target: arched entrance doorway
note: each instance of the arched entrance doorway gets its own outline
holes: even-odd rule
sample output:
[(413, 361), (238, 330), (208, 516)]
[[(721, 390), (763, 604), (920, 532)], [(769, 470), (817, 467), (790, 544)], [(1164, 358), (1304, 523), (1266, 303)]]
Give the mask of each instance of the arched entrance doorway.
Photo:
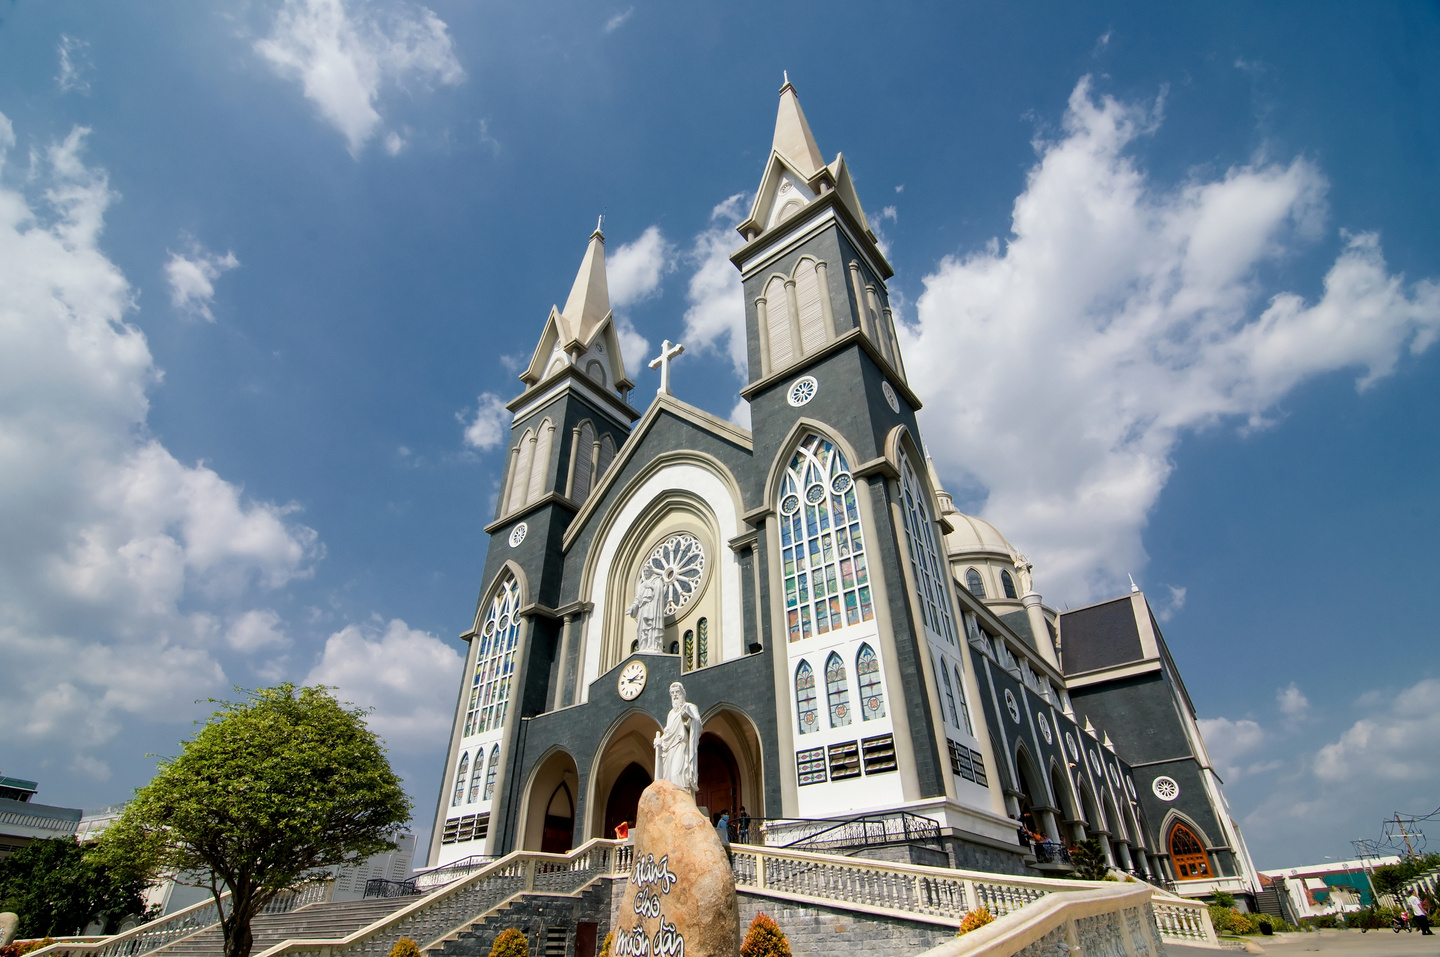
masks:
[(654, 739), (661, 726), (654, 718), (642, 712), (634, 711), (620, 719), (603, 741), (593, 760), (584, 816), (586, 823), (584, 838), (614, 838), (614, 829), (622, 820), (634, 824), (640, 794), (651, 782), (654, 763)]
[(1051, 786), (1064, 817), (1064, 827), (1061, 833), (1067, 843), (1076, 840), (1075, 829), (1079, 824), (1080, 814), (1075, 804), (1071, 790), (1067, 785), (1065, 778), (1057, 764), (1052, 763), (1050, 767), (1050, 778)]
[(546, 757), (531, 775), (524, 804), (525, 813), (521, 823), (521, 847), (526, 850), (539, 850), (551, 853), (565, 853), (575, 846), (575, 820), (578, 777), (576, 762), (568, 753), (557, 749)]
[(1177, 823), (1172, 829), (1169, 844), (1170, 853), (1177, 880), (1182, 881), (1208, 879), (1213, 876), (1203, 844), (1195, 834), (1183, 824)]
[(636, 763), (631, 763), (623, 769), (612, 786), (606, 803), (604, 824), (602, 833), (609, 837), (613, 837), (618, 826), (623, 822), (633, 825), (636, 820), (636, 814), (639, 800), (643, 791), (652, 781), (652, 774)]
[(1022, 748), (1017, 750), (1015, 759), (1018, 782), (1017, 802), (1022, 825), (1032, 838), (1047, 839), (1034, 809), (1037, 805), (1036, 794), (1045, 795), (1037, 786), (1038, 780), (1027, 752)]
[(1102, 823), (1098, 809), (1088, 785), (1082, 781), (1079, 787), (1079, 791), (1085, 820), (1084, 825), (1085, 837), (1090, 839), (1099, 838)]
[(722, 739), (713, 733), (704, 733), (700, 741), (698, 751), (698, 781), (695, 804), (707, 810), (713, 823), (722, 812), (729, 811), (734, 819), (741, 803), (741, 788), (739, 772), (732, 752)]

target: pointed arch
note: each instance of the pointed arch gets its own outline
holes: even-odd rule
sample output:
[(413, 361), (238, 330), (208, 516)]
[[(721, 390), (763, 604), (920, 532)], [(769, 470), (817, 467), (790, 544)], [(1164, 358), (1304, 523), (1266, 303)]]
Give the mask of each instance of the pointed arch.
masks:
[(955, 646), (958, 641), (947, 583), (946, 560), (939, 544), (929, 502), (928, 481), (922, 485), (908, 454), (900, 452), (900, 479), (902, 514), (913, 584), (917, 591), (923, 624), (933, 635)]
[(806, 660), (802, 659), (796, 669), (795, 676), (795, 687), (798, 733), (802, 735), (819, 731), (818, 713), (814, 669)]
[(548, 482), (550, 454), (555, 428), (552, 420), (546, 416), (538, 425), (534, 451), (530, 464), (525, 504), (535, 502), (545, 493)]
[(960, 714), (965, 730), (971, 737), (975, 737), (973, 725), (966, 698), (962, 672), (959, 666), (952, 664), (956, 685)]
[(844, 452), (818, 432), (810, 432), (799, 442), (785, 470), (777, 498), (786, 633), (791, 643), (873, 620), (874, 612), (866, 543), (869, 537), (862, 528), (855, 482)]
[(499, 744), (495, 744), (491, 749), (486, 772), (483, 800), (488, 801), (493, 798), (495, 788), (500, 752)]
[(595, 466), (595, 429), (592, 422), (586, 418), (575, 428), (572, 439), (571, 458), (572, 481), (569, 498), (578, 503), (583, 503), (588, 496), (593, 485)]
[(465, 782), (469, 766), (469, 752), (462, 752), (456, 774), (451, 807), (459, 806), (462, 802), (464, 791)]
[(811, 355), (823, 347), (828, 338), (822, 300), (822, 291), (815, 260), (806, 256), (798, 262), (793, 272), (795, 288), (797, 318), (802, 355)]
[(777, 372), (791, 365), (796, 358), (793, 347), (786, 280), (777, 275), (767, 283), (764, 290), (765, 333), (770, 359), (770, 372)]
[(885, 698), (879, 660), (878, 656), (869, 643), (862, 642), (856, 654), (856, 670), (862, 721), (879, 719), (886, 716)]
[(483, 769), (483, 750), (477, 750), (475, 757), (475, 763), (470, 775), (470, 781), (466, 799), (466, 803), (475, 803), (478, 799), (481, 788)]
[(607, 433), (601, 437), (599, 444), (596, 463), (595, 482), (598, 483), (607, 473), (615, 456), (615, 444), (613, 438)]
[(522, 625), (520, 582), (512, 575), (507, 575), (497, 584), (472, 641), (478, 641), (466, 715), (463, 738), (503, 727), (508, 710), (516, 649)]
[(965, 572), (966, 586), (974, 598), (983, 599), (987, 597), (982, 577), (976, 568), (972, 567)]
[(937, 654), (935, 658), (936, 663), (935, 667), (941, 678), (951, 724), (956, 727), (960, 727), (960, 720), (957, 712), (955, 699), (951, 681), (948, 670), (944, 665), (943, 659)]
[(527, 428), (521, 435), (517, 448), (517, 454), (513, 460), (512, 473), (509, 484), (509, 493), (505, 510), (508, 513), (523, 507), (526, 501), (530, 473), (535, 453), (535, 431)]
[(1200, 836), (1185, 824), (1178, 821), (1171, 825), (1166, 843), (1166, 847), (1170, 856), (1176, 879), (1181, 881), (1213, 879), (1215, 874), (1206, 849), (1206, 845)]
[(846, 669), (844, 661), (837, 653), (832, 651), (826, 660), (825, 675), (826, 689), (831, 729), (851, 725), (851, 717)]
[(1081, 817), (1078, 807), (1073, 787), (1069, 781), (1068, 775), (1063, 772), (1058, 762), (1053, 757), (1049, 764), (1050, 785), (1056, 801), (1067, 823), (1079, 821)]
[(1000, 573), (1002, 588), (1005, 597), (1011, 599), (1018, 599), (1018, 594), (1014, 580), (1008, 570), (1002, 569)]

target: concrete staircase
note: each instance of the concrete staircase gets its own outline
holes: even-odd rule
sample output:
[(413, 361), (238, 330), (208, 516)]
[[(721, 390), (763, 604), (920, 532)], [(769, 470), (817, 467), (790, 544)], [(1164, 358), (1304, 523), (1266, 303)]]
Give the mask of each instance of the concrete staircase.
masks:
[[(414, 897), (357, 901), (316, 903), (288, 913), (259, 915), (252, 923), (253, 945), (251, 954), (259, 954), (270, 947), (287, 939), (340, 938), (368, 925), (415, 901)], [(151, 952), (159, 957), (224, 957), (223, 935), (218, 924)]]
[[(576, 894), (524, 892), (488, 912), (469, 925), (446, 937), (440, 946), (426, 950), (427, 957), (488, 957), (496, 935), (506, 928), (518, 928), (531, 942), (531, 953), (542, 957), (591, 957), (611, 925), (612, 913), (625, 886), (624, 879), (598, 878)], [(580, 940), (577, 931), (582, 923), (594, 924), (595, 930), (587, 948)]]

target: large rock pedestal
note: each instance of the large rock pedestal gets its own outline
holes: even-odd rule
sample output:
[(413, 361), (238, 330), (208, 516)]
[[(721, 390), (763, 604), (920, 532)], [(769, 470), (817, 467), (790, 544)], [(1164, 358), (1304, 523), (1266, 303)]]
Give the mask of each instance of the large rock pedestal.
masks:
[(727, 854), (717, 833), (687, 791), (662, 778), (647, 787), (640, 798), (634, 835), (635, 858), (628, 885), (621, 902), (612, 954), (616, 957), (737, 957), (740, 943), (737, 897)]

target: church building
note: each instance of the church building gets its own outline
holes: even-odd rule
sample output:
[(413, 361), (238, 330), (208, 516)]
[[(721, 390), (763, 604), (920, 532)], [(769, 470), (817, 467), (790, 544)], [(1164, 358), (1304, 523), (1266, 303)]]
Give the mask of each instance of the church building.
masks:
[(1036, 593), (1029, 563), (991, 524), (957, 511), (926, 458), (886, 289), (892, 271), (867, 221), (843, 154), (826, 164), (788, 80), (781, 94), (770, 158), (731, 259), (744, 282), (751, 431), (674, 398), (669, 387), (670, 342), (661, 351), (662, 388), (643, 412), (635, 407), (608, 297), (603, 233), (593, 232), (564, 308), (552, 307), (514, 400), (510, 447), (476, 608), (428, 860), (431, 866), (522, 849), (563, 852), (634, 821), (636, 805), (654, 770), (654, 739), (670, 707), (669, 684), (680, 679), (702, 715), (697, 803), (712, 814), (748, 812), (752, 841), (792, 845), (824, 820), (927, 821), (940, 835), (928, 848), (869, 848), (924, 863), (1009, 873), (1066, 872), (1069, 844), (1096, 837), (1115, 868), (1176, 884), (1188, 896), (1258, 890), (1253, 868), (1206, 754), (1189, 698), (1142, 593), (1059, 614)]

